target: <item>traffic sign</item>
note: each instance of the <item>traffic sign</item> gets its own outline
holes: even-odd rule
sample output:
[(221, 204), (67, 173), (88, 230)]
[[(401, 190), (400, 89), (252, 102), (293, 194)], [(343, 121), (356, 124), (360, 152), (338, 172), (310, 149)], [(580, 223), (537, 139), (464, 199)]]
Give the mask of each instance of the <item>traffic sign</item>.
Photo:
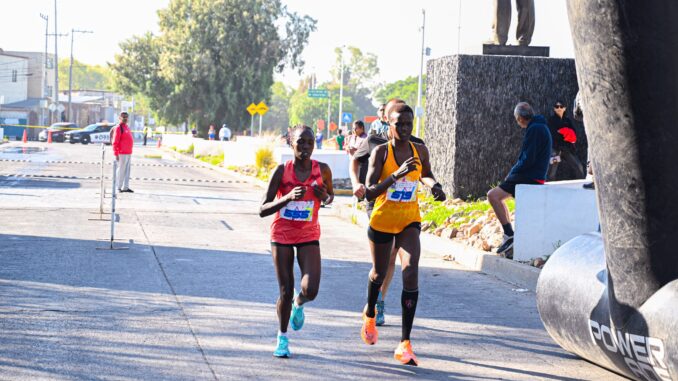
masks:
[(263, 101), (256, 105), (256, 111), (259, 115), (263, 116), (269, 109), (267, 105), (266, 105)]
[(331, 121), (329, 128), (331, 132), (336, 131), (338, 127), (336, 123), (332, 122)]
[(353, 119), (352, 118), (352, 114), (350, 113), (345, 112), (343, 113), (342, 114), (342, 120), (341, 120), (343, 124), (347, 124), (351, 123)]
[(251, 103), (247, 108), (247, 110), (250, 114), (252, 117), (256, 112), (257, 114), (257, 106), (253, 103)]
[(310, 98), (328, 98), (329, 96), (328, 90), (324, 89), (308, 89), (307, 96)]

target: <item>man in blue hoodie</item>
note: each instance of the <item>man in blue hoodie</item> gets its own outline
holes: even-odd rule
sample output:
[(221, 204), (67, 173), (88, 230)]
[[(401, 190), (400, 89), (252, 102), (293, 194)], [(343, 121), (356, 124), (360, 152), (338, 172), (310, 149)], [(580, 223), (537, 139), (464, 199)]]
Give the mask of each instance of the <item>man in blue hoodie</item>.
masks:
[(519, 102), (514, 109), (514, 116), (519, 127), (526, 130), (523, 139), (521, 150), (518, 160), (502, 183), (488, 192), (487, 197), (504, 231), (504, 239), (502, 245), (497, 249), (497, 253), (512, 259), (512, 252), (514, 232), (509, 217), (509, 212), (504, 200), (510, 197), (515, 197), (516, 184), (544, 184), (546, 178), (551, 152), (552, 138), (545, 119), (542, 115), (535, 115), (531, 106), (525, 102)]

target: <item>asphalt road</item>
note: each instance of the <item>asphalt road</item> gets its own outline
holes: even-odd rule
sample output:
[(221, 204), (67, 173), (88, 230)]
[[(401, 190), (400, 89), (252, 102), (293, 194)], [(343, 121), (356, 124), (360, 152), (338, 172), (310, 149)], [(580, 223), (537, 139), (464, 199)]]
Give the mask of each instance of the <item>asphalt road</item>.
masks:
[[(617, 380), (618, 376), (563, 351), (549, 338), (540, 321), (532, 293), (441, 259), (440, 253), (423, 252), (420, 268), (420, 297), (412, 342), (422, 365), (417, 368), (401, 366), (391, 358), (400, 336), (399, 273), (386, 300), (387, 326), (381, 328), (378, 345), (364, 346), (359, 335), (369, 261), (365, 231), (337, 218), (327, 209), (321, 211), (323, 272), (319, 297), (306, 308), (307, 321), (303, 330), (289, 333), (293, 359), (272, 358), (277, 328), (275, 309), (277, 289), (268, 240), (269, 219), (259, 219), (257, 211), (263, 190), (241, 180), (170, 158), (144, 158), (160, 152), (153, 147), (135, 147), (131, 186), (136, 193), (119, 195), (115, 246), (126, 250), (97, 250), (109, 247), (110, 221), (98, 220), (99, 198), (100, 148), (92, 145), (0, 144), (0, 380), (64, 379), (101, 380), (354, 379), (513, 380)], [(104, 165), (107, 178), (112, 173), (110, 164)], [(111, 202), (108, 192), (105, 199), (107, 213)], [(106, 179), (106, 190), (110, 192), (110, 179)]]

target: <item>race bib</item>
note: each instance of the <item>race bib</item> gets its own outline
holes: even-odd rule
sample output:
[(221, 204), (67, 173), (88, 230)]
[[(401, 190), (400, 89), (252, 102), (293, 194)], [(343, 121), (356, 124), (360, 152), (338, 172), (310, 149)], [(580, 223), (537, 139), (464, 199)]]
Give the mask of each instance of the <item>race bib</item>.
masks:
[(285, 219), (295, 221), (304, 221), (308, 222), (312, 221), (314, 206), (315, 201), (309, 200), (311, 201), (291, 201), (284, 207), (280, 211), (280, 216)]
[(408, 181), (404, 179), (400, 179), (388, 188), (387, 193), (387, 201), (404, 202), (411, 202), (416, 201), (416, 192), (418, 184), (418, 181)]

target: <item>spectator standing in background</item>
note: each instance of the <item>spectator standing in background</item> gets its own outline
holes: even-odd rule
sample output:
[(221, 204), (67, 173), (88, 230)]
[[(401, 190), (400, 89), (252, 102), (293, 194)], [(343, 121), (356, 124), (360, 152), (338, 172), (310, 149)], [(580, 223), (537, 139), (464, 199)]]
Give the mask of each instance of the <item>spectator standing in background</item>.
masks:
[(209, 140), (215, 140), (216, 134), (216, 133), (214, 125), (210, 125), (209, 127), (208, 136)]
[(322, 131), (321, 131), (318, 129), (315, 135), (316, 147), (318, 149), (322, 149), (322, 142), (324, 137)]
[(349, 135), (348, 140), (346, 146), (346, 150), (351, 157), (353, 156), (364, 139), (365, 140), (367, 138), (367, 134), (365, 132), (365, 127), (364, 123), (360, 120), (353, 121), (353, 134)]
[[(554, 109), (553, 113), (548, 120), (548, 125), (552, 138), (552, 155), (551, 164), (548, 173), (548, 181), (555, 181), (557, 178), (557, 173), (559, 168), (568, 167), (573, 174), (575, 179), (580, 179), (585, 177), (583, 166), (576, 154), (576, 148), (577, 136), (575, 131), (573, 122), (566, 115), (566, 105), (562, 102), (558, 101), (554, 103)], [(561, 176), (561, 179), (566, 180), (570, 179)]]
[(117, 188), (120, 192), (126, 192), (133, 193), (133, 190), (129, 188), (129, 182), (131, 163), (131, 159), (134, 141), (132, 133), (127, 123), (128, 119), (128, 113), (122, 112), (119, 117), (119, 123), (113, 128), (112, 139), (112, 146), (115, 159), (118, 163), (116, 184)]
[(228, 128), (226, 124), (223, 124), (220, 130), (219, 131), (219, 139), (222, 141), (229, 141), (231, 137), (232, 132), (231, 132), (230, 128)]
[(372, 122), (370, 126), (369, 135), (375, 135), (384, 134), (388, 132), (389, 126), (387, 119), (386, 121), (385, 112), (386, 104), (381, 104), (377, 111), (378, 119)]
[(337, 143), (338, 149), (338, 150), (342, 150), (344, 149), (344, 145), (345, 137), (343, 134), (341, 129), (339, 129), (338, 132), (337, 136), (335, 138)]

